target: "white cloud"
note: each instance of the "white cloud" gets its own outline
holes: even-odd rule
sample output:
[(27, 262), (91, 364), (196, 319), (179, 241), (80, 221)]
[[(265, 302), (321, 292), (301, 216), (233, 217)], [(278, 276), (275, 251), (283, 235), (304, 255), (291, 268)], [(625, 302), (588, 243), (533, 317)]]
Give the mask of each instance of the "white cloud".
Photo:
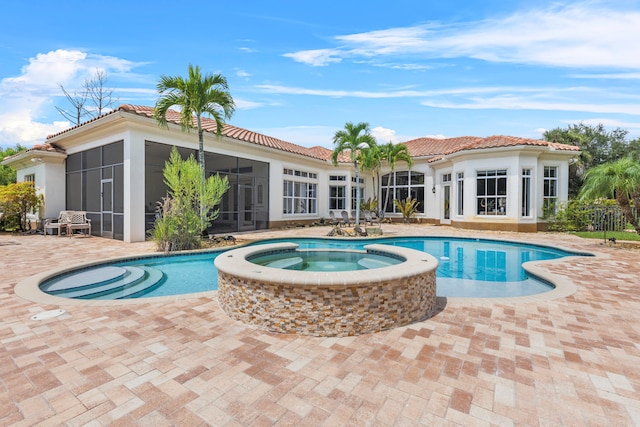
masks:
[(237, 109), (250, 109), (262, 107), (264, 104), (262, 103), (235, 98), (234, 97), (234, 101)]
[(447, 101), (436, 101), (430, 100), (421, 102), (421, 105), (437, 108), (458, 109), (473, 109), (477, 110), (484, 109), (532, 110), (549, 111), (570, 111), (596, 113), (619, 114), (629, 114), (640, 115), (640, 105), (591, 102), (576, 103), (572, 102), (552, 101), (541, 100), (537, 101), (531, 98), (502, 95), (488, 98), (475, 97), (461, 102)]
[(597, 89), (585, 87), (521, 87), (509, 86), (501, 87), (495, 86), (450, 88), (438, 90), (411, 90), (405, 89), (385, 91), (361, 91), (314, 89), (273, 85), (258, 85), (257, 88), (269, 93), (318, 96), (338, 98), (345, 97), (372, 99), (407, 98), (426, 98), (420, 104), (427, 107), (454, 109), (498, 109), (556, 111), (570, 111), (613, 114), (615, 113), (640, 115), (640, 95), (632, 92), (617, 92), (607, 88)]
[(243, 70), (239, 69), (235, 69), (236, 73), (235, 73), (238, 77), (247, 78), (251, 76), (251, 74)]
[(640, 69), (640, 12), (633, 10), (625, 10), (622, 6), (610, 7), (601, 6), (594, 2), (583, 2), (567, 5), (555, 4), (545, 9), (530, 8), (507, 16), (493, 19), (445, 26), (435, 23), (410, 27), (393, 28), (353, 34), (335, 36), (334, 40), (340, 47), (300, 51), (283, 55), (313, 66), (325, 66), (348, 57), (380, 57), (410, 55), (418, 55), (423, 59), (465, 57), (474, 58), (492, 62), (504, 62), (534, 64), (565, 67), (578, 67)]
[(604, 73), (600, 74), (573, 74), (569, 76), (573, 78), (596, 79), (626, 79), (633, 80), (640, 79), (640, 73)]
[(534, 131), (535, 133), (540, 135), (541, 136), (546, 132), (549, 130), (545, 128), (536, 128)]
[(28, 110), (24, 110), (11, 114), (0, 114), (0, 146), (13, 146), (20, 144), (29, 147), (35, 143), (40, 142), (48, 135), (57, 133), (69, 127), (71, 123), (64, 121), (55, 121), (52, 123), (43, 123), (35, 120)]
[(283, 56), (291, 58), (295, 61), (315, 66), (325, 66), (331, 63), (338, 63), (342, 61), (342, 58), (343, 52), (333, 49), (316, 49), (284, 54)]
[[(141, 64), (114, 57), (97, 55), (75, 50), (59, 50), (41, 53), (29, 59), (29, 63), (21, 68), (19, 75), (0, 80), (0, 97), (3, 101), (0, 105), (0, 145), (14, 145), (18, 143), (29, 145), (42, 142), (47, 135), (61, 131), (70, 126), (68, 122), (54, 120), (49, 123), (44, 122), (41, 117), (46, 116), (46, 112), (56, 103), (56, 99), (63, 96), (58, 84), (61, 84), (71, 92), (78, 88), (98, 70), (106, 71), (109, 76), (132, 77), (131, 69)], [(131, 89), (126, 89), (132, 94), (147, 93), (147, 89)]]
[(625, 121), (615, 119), (607, 118), (589, 118), (589, 119), (567, 122), (572, 124), (579, 123), (583, 123), (587, 125), (597, 126), (597, 125), (601, 124), (608, 128), (620, 128), (628, 130), (635, 133), (640, 129), (640, 121), (635, 122)]
[(379, 144), (385, 144), (389, 142), (398, 143), (398, 138), (395, 130), (382, 127), (378, 126), (371, 129), (371, 133), (375, 138)]

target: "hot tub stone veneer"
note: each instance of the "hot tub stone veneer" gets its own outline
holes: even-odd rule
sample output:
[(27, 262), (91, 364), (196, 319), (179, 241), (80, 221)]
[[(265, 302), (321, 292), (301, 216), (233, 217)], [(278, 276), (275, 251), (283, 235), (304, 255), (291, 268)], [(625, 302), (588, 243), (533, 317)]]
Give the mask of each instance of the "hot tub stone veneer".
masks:
[(403, 257), (406, 261), (397, 265), (377, 269), (348, 272), (310, 272), (283, 270), (259, 266), (246, 261), (246, 257), (253, 253), (298, 246), (291, 243), (279, 243), (268, 245), (242, 248), (229, 252), (215, 259), (218, 270), (218, 297), (220, 305), (231, 318), (275, 332), (320, 336), (347, 336), (375, 332), (404, 325), (427, 318), (436, 306), (436, 277), (437, 260), (428, 254), (410, 249), (381, 245), (367, 245), (366, 250), (392, 254)]

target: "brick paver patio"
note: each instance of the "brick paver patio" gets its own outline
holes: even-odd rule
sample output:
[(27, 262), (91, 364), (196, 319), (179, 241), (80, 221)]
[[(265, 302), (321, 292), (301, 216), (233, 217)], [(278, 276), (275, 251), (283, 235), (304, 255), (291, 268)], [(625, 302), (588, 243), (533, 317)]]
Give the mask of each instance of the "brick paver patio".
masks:
[[(545, 267), (551, 272), (572, 279), (579, 289), (567, 298), (522, 303), (441, 301), (441, 311), (423, 322), (380, 333), (346, 338), (318, 338), (267, 333), (229, 319), (218, 305), (215, 292), (204, 296), (145, 301), (119, 306), (41, 305), (15, 295), (14, 285), (32, 274), (82, 261), (152, 252), (151, 243), (127, 244), (106, 239), (0, 235), (0, 425), (102, 425), (257, 426), (280, 425), (325, 426), (362, 425), (516, 425), (549, 426), (567, 425), (614, 426), (640, 425), (640, 252), (564, 235), (466, 232), (445, 227), (384, 225), (385, 235), (461, 235), (511, 239), (602, 253), (598, 258), (575, 258)], [(289, 235), (325, 235), (328, 229), (308, 228), (237, 236), (247, 238)], [(29, 320), (34, 313), (59, 308), (68, 310), (63, 316), (43, 321)]]

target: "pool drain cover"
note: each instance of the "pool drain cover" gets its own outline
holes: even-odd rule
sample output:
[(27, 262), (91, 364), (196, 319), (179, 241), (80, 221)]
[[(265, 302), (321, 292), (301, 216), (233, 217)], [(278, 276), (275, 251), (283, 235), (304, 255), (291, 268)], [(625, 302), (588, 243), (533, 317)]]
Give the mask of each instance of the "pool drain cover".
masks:
[(44, 311), (30, 317), (31, 320), (44, 320), (52, 318), (57, 317), (65, 313), (66, 311), (62, 309), (55, 309), (57, 310)]

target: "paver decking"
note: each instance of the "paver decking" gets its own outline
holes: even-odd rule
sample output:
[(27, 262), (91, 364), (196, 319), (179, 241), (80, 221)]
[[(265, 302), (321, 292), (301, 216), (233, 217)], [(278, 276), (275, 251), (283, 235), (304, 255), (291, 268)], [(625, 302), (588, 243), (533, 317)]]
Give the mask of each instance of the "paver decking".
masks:
[[(575, 258), (545, 267), (552, 273), (571, 278), (579, 290), (566, 298), (525, 302), (490, 302), (440, 301), (440, 311), (425, 321), (385, 332), (346, 338), (322, 338), (268, 333), (229, 319), (218, 305), (216, 294), (116, 306), (42, 305), (15, 296), (14, 284), (31, 275), (56, 267), (103, 258), (153, 252), (152, 243), (129, 244), (95, 237), (71, 239), (0, 235), (0, 425), (175, 425), (256, 426), (279, 425), (337, 426), (348, 425), (525, 425), (538, 426), (577, 425), (617, 426), (640, 425), (640, 252), (557, 234), (483, 233), (420, 225), (384, 225), (385, 235), (463, 235), (510, 239), (602, 253), (598, 258)], [(243, 239), (292, 235), (322, 236), (328, 229), (310, 228), (236, 236)], [(67, 310), (63, 316), (41, 321), (29, 320), (34, 313), (59, 308)]]

